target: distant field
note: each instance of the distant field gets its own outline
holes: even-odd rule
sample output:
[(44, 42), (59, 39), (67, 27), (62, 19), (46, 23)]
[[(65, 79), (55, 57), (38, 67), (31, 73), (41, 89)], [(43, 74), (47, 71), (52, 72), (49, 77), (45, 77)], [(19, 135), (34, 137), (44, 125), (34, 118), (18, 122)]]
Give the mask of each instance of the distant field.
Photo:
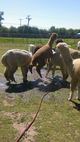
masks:
[[(25, 125), (29, 123), (33, 118), (38, 108), (40, 101), (41, 97), (45, 94), (47, 89), (49, 89), (49, 94), (44, 99), (41, 109), (37, 118), (35, 122), (32, 126), (28, 133), (26, 134), (24, 138), (22, 138), (21, 142), (55, 142), (79, 142), (80, 140), (80, 102), (75, 99), (76, 95), (76, 91), (75, 93), (74, 100), (73, 102), (69, 102), (67, 99), (69, 94), (69, 90), (70, 89), (65, 86), (63, 88), (63, 83), (65, 83), (60, 80), (53, 79), (55, 81), (51, 84), (46, 84), (42, 83), (38, 76), (36, 72), (34, 72), (31, 76), (31, 73), (28, 77), (30, 81), (28, 85), (24, 86), (22, 83), (22, 78), (20, 70), (17, 71), (17, 76), (16, 74), (17, 80), (17, 85), (7, 86), (6, 86), (3, 74), (4, 70), (4, 66), (0, 63), (0, 142), (16, 142), (16, 138), (20, 135), (21, 131), (25, 128)], [(28, 50), (28, 44), (43, 45), (47, 42), (48, 39), (37, 39), (7, 38), (0, 38), (0, 57), (1, 57), (3, 53), (9, 49), (16, 48), (24, 49)], [(77, 42), (80, 39), (64, 39), (67, 43), (71, 45), (72, 48), (76, 48)], [(61, 75), (61, 73), (59, 72), (54, 75)], [(70, 81), (70, 78), (67, 80)]]
[[(2, 54), (6, 52), (7, 50), (15, 48), (23, 49), (28, 50), (29, 48), (29, 44), (39, 45), (43, 45), (47, 43), (48, 39), (40, 39), (34, 38), (36, 39), (32, 38), (0, 38), (0, 56), (1, 58)], [(64, 41), (71, 45), (72, 48), (76, 48), (77, 41), (80, 39), (64, 39)], [(0, 69), (2, 73), (3, 72), (2, 65), (0, 65)], [(54, 47), (54, 44), (53, 45)]]

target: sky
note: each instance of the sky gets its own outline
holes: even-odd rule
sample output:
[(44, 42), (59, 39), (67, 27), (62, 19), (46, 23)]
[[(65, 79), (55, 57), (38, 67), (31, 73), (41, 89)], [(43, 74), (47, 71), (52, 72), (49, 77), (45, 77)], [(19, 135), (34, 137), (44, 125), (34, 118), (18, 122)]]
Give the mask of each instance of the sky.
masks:
[(28, 24), (28, 20), (26, 18), (29, 14), (31, 19), (28, 25), (32, 26), (45, 29), (49, 29), (51, 26), (55, 26), (55, 28), (62, 28), (71, 29), (69, 28), (76, 29), (80, 29), (80, 0), (0, 0), (0, 11), (4, 11), (4, 16), (3, 14), (4, 20), (1, 22), (3, 22), (3, 26), (9, 27), (12, 26), (16, 27), (20, 26), (20, 19), (22, 19), (21, 21), (21, 25), (26, 25)]

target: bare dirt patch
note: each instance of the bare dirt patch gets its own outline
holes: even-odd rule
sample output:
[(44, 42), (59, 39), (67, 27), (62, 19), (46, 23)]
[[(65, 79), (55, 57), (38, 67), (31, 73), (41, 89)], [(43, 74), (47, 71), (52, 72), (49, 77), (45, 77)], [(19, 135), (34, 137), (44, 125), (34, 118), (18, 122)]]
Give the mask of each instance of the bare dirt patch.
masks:
[[(28, 124), (24, 123), (26, 122), (21, 123), (23, 122), (19, 122), (19, 118), (20, 120), (22, 116), (26, 114), (22, 113), (14, 112), (16, 113), (12, 112), (2, 112), (4, 116), (6, 116), (10, 118), (11, 118), (11, 119), (13, 123), (13, 128), (16, 129), (19, 135), (24, 131), (27, 125), (29, 125), (29, 121)], [(36, 136), (37, 135), (36, 128), (32, 125), (28, 131), (29, 132), (25, 133), (25, 137), (23, 138), (23, 142), (35, 142), (34, 136)], [(33, 118), (35, 114), (31, 114), (31, 115)]]
[[(37, 134), (37, 133), (34, 126), (33, 125), (25, 135), (24, 142), (35, 142), (34, 136), (38, 135)], [(26, 127), (26, 124), (22, 123), (18, 124), (19, 123), (14, 123), (13, 126), (18, 132), (20, 134), (23, 132)]]

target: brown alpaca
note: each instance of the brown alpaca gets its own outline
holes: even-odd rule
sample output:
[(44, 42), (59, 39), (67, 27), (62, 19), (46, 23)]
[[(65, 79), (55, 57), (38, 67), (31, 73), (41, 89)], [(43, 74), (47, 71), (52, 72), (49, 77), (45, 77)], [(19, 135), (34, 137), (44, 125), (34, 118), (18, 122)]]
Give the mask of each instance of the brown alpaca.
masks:
[[(32, 57), (31, 69), (32, 71), (32, 67), (35, 66), (36, 66), (36, 69), (38, 73), (40, 76), (41, 78), (42, 76), (40, 72), (40, 69), (46, 64), (47, 60), (51, 58), (52, 54), (52, 45), (55, 40), (56, 40), (57, 36), (57, 34), (56, 33), (52, 33), (47, 44), (41, 47), (34, 53)], [(41, 59), (41, 60), (40, 61), (40, 59)], [(37, 65), (37, 63), (38, 63), (38, 64)]]
[(64, 43), (58, 43), (56, 47), (57, 47), (62, 55), (67, 68), (69, 75), (70, 73), (71, 78), (70, 91), (70, 95), (68, 99), (68, 100), (72, 100), (73, 95), (76, 87), (78, 87), (78, 98), (80, 101), (80, 59), (75, 59), (73, 60), (69, 50), (69, 48), (68, 44), (67, 44), (63, 42)]
[(31, 64), (32, 55), (30, 54), (31, 53), (25, 50), (15, 49), (11, 49), (13, 50), (9, 50), (4, 54), (3, 55), (1, 59), (2, 64), (6, 67), (6, 69), (4, 73), (4, 75), (7, 81), (9, 81), (10, 84), (10, 81), (15, 81), (14, 74), (19, 66), (21, 69), (21, 70), (23, 77), (23, 82), (27, 81), (27, 74), (29, 66), (30, 62)]

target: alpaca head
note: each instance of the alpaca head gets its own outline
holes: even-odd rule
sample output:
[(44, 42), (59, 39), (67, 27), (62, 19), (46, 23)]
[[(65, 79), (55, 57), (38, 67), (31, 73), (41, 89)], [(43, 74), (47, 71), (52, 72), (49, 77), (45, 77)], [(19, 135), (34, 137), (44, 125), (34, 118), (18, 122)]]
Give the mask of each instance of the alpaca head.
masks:
[(73, 60), (70, 53), (69, 49), (69, 45), (66, 43), (64, 42), (60, 43), (62, 42), (58, 43), (56, 47), (57, 47), (57, 48), (60, 52), (66, 64), (69, 63), (67, 64), (71, 63), (72, 66), (72, 62)]
[(56, 33), (52, 33), (51, 36), (51, 40), (56, 40), (57, 36), (57, 34)]
[(59, 42), (61, 43), (58, 43), (56, 47), (57, 47), (57, 48), (60, 52), (62, 55), (62, 56), (67, 57), (68, 57), (69, 53), (70, 55), (69, 48), (68, 44), (64, 42)]
[(49, 39), (48, 43), (51, 48), (53, 43), (56, 39), (57, 37), (57, 34), (56, 33), (52, 33)]
[(64, 40), (60, 38), (58, 38), (58, 40), (57, 38), (55, 42), (56, 44), (56, 45), (61, 42), (64, 42)]

